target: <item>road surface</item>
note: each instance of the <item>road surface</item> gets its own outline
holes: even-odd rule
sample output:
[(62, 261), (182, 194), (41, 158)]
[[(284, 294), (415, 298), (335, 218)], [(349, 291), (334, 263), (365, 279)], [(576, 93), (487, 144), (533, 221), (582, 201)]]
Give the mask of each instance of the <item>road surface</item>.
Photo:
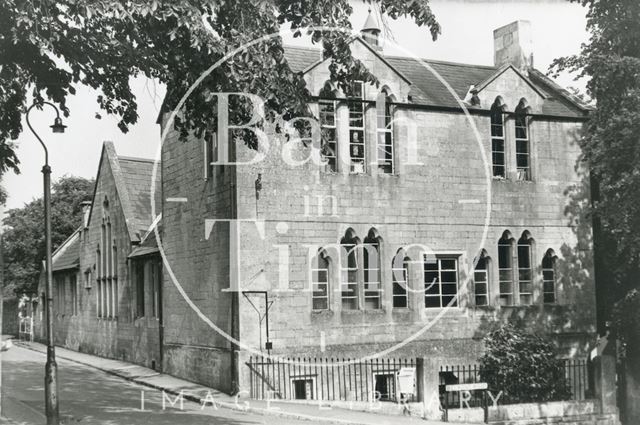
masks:
[[(311, 424), (307, 421), (296, 420), (247, 412), (236, 411), (221, 407), (216, 410), (209, 403), (203, 410), (199, 404), (184, 400), (184, 409), (180, 410), (178, 402), (172, 407), (167, 400), (163, 411), (161, 392), (141, 386), (92, 368), (58, 358), (60, 398), (60, 413), (64, 424), (117, 424), (130, 425), (145, 424), (162, 425), (185, 424), (245, 425), (264, 424), (292, 425)], [(45, 359), (44, 355), (15, 345), (9, 350), (2, 353), (2, 416), (20, 423), (29, 424), (45, 424), (43, 379)], [(141, 395), (144, 390), (144, 412), (141, 408)], [(168, 395), (173, 402), (175, 397)]]

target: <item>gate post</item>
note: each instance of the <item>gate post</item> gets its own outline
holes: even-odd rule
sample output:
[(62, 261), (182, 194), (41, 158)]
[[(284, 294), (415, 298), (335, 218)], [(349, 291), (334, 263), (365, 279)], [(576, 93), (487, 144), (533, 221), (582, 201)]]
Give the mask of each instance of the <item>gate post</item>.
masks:
[(423, 418), (433, 420), (442, 420), (442, 416), (439, 393), (439, 361), (431, 358), (418, 358), (416, 362), (416, 371), (418, 400), (423, 405)]

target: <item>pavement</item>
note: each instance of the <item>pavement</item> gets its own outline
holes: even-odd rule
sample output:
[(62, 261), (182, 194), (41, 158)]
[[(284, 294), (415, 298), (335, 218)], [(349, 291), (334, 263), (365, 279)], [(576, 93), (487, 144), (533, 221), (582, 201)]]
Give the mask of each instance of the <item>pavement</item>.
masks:
[[(335, 424), (375, 425), (439, 425), (445, 422), (425, 420), (417, 416), (393, 415), (302, 403), (274, 401), (270, 402), (230, 396), (219, 391), (136, 365), (121, 361), (103, 358), (56, 347), (61, 389), (60, 404), (68, 423), (124, 423), (128, 424), (147, 423), (158, 425), (164, 423), (198, 423), (201, 418), (209, 423), (234, 425), (255, 423), (274, 424), (330, 423)], [(15, 341), (15, 346), (3, 354), (3, 416), (11, 418), (20, 416), (12, 413), (18, 408), (28, 421), (18, 423), (43, 423), (42, 378), (46, 349), (41, 343)], [(24, 368), (29, 369), (31, 381), (35, 376), (40, 388), (33, 389), (34, 383), (26, 382), (26, 390), (34, 389), (33, 394), (28, 394), (27, 400), (16, 400), (11, 394), (7, 395), (7, 388), (17, 387), (24, 391), (20, 377)], [(88, 406), (74, 397), (86, 398), (92, 408), (90, 413), (84, 413)], [(111, 415), (107, 422), (91, 420), (106, 413)], [(184, 402), (180, 409), (179, 395), (183, 394)], [(153, 421), (144, 412), (152, 412)], [(189, 420), (183, 422), (176, 415)], [(189, 413), (186, 417), (179, 413)]]

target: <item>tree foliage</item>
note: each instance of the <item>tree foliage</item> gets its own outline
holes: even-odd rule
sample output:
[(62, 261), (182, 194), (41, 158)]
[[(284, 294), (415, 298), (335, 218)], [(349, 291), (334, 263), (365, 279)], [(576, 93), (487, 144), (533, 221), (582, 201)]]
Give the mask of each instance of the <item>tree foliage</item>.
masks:
[[(351, 29), (349, 18), (353, 11), (348, 0), (256, 0), (236, 1), (214, 0), (163, 1), (159, 0), (70, 0), (27, 2), (19, 0), (6, 0), (0, 3), (0, 168), (17, 168), (17, 159), (11, 143), (22, 131), (20, 120), (29, 102), (46, 98), (57, 104), (66, 116), (70, 113), (66, 103), (69, 95), (73, 95), (79, 83), (100, 91), (96, 99), (100, 109), (119, 118), (119, 127), (124, 133), (138, 118), (136, 99), (129, 84), (130, 78), (143, 75), (166, 85), (165, 109), (173, 109), (179, 100), (204, 71), (226, 54), (252, 40), (278, 32), (281, 27), (290, 28), (296, 35), (309, 34), (315, 43), (321, 43), (325, 49), (325, 56), (332, 59), (331, 76), (341, 85), (352, 77), (374, 82), (374, 78), (361, 62), (352, 58), (347, 43), (351, 34), (316, 28), (322, 26)], [(198, 135), (212, 124), (215, 112), (206, 94), (214, 92), (249, 92), (265, 98), (270, 118), (279, 114), (305, 115), (309, 94), (301, 76), (291, 71), (284, 56), (281, 37), (277, 36), (238, 52), (231, 60), (224, 63), (202, 82), (198, 94), (189, 97), (175, 125), (184, 138), (193, 129)], [(428, 27), (434, 39), (441, 30), (426, 0), (406, 1), (396, 0), (366, 0), (374, 3), (392, 19), (409, 15), (418, 25)], [(238, 104), (235, 109), (239, 115), (246, 113), (246, 105)]]
[[(43, 199), (39, 198), (32, 201), (21, 208), (12, 209), (8, 210), (3, 221), (5, 228), (3, 239), (4, 271), (5, 285), (11, 286), (16, 294), (36, 292), (40, 270), (45, 256), (44, 220)], [(78, 177), (63, 177), (52, 185), (52, 207), (51, 211), (52, 223), (52, 246), (54, 250), (68, 238), (82, 223), (82, 209), (81, 202), (90, 200), (93, 194), (94, 181)]]
[(597, 184), (593, 208), (596, 219), (601, 223), (605, 242), (602, 254), (607, 256), (606, 262), (615, 273), (612, 278), (623, 285), (622, 292), (639, 283), (638, 272), (640, 264), (640, 155), (640, 2), (633, 0), (605, 1), (581, 0), (582, 5), (588, 8), (587, 27), (590, 33), (590, 41), (582, 47), (580, 54), (556, 60), (554, 64), (555, 71), (572, 70), (588, 78), (587, 88), (589, 96), (596, 102), (597, 108), (592, 113), (580, 143), (592, 177)]
[(503, 391), (502, 399), (520, 402), (539, 402), (568, 399), (571, 394), (569, 386), (565, 378), (562, 360), (558, 359), (554, 345), (541, 337), (523, 332), (510, 325), (506, 325), (486, 335), (484, 340), (486, 352), (480, 359), (480, 374), (483, 381), (488, 383), (490, 391)]

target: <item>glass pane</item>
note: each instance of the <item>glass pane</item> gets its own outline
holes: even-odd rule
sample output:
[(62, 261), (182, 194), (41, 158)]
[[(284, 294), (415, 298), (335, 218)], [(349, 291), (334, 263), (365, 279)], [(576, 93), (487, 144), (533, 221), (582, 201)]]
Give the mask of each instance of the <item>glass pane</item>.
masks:
[(322, 298), (318, 299), (313, 299), (313, 309), (316, 310), (321, 310), (328, 309), (328, 300), (325, 298)]
[(504, 153), (504, 141), (503, 139), (499, 139), (495, 138), (493, 139), (492, 140), (492, 151), (495, 152), (499, 152)]
[(457, 270), (456, 263), (457, 261), (454, 259), (443, 259), (439, 261), (441, 262), (441, 268), (444, 270)]
[(545, 293), (549, 292), (553, 293), (554, 291), (554, 286), (555, 286), (553, 281), (544, 281), (543, 284), (543, 290)]
[(544, 299), (544, 303), (554, 303), (555, 301), (555, 295), (552, 293), (545, 293), (543, 299)]
[(442, 272), (441, 275), (442, 283), (456, 283), (457, 281), (457, 272), (453, 271), (448, 271), (446, 272)]
[(436, 308), (440, 307), (440, 298), (438, 297), (425, 297), (425, 307), (428, 308)]
[(499, 279), (501, 282), (508, 281), (508, 282), (512, 281), (512, 270), (510, 269), (499, 270)]
[(518, 245), (518, 267), (523, 269), (525, 268), (527, 269), (531, 267), (530, 260), (530, 249), (529, 245)]
[(532, 279), (532, 271), (529, 269), (520, 269), (519, 272), (519, 280), (522, 281), (531, 281)]
[(486, 272), (484, 271), (476, 271), (474, 274), (474, 280), (476, 283), (477, 284), (481, 282), (486, 282), (487, 278)]
[(532, 304), (532, 295), (521, 295), (520, 298), (520, 303), (523, 305), (528, 305)]
[(425, 283), (425, 294), (434, 295), (439, 294), (440, 292), (439, 284), (437, 283), (433, 284), (432, 285), (430, 281), (429, 283)]
[(499, 287), (500, 285), (500, 293), (503, 294), (510, 294), (513, 292), (512, 289), (512, 283), (510, 282), (500, 282)]
[(455, 284), (442, 284), (442, 292), (443, 294), (452, 295), (457, 293), (457, 285)]
[(511, 248), (510, 244), (499, 244), (498, 249), (498, 258), (499, 268), (510, 268), (512, 259), (511, 258)]
[(487, 287), (486, 283), (480, 283), (476, 282), (475, 287), (475, 293), (476, 295), (485, 294), (487, 293)]
[(455, 307), (457, 306), (457, 298), (454, 296), (443, 296), (442, 301), (442, 306)]

